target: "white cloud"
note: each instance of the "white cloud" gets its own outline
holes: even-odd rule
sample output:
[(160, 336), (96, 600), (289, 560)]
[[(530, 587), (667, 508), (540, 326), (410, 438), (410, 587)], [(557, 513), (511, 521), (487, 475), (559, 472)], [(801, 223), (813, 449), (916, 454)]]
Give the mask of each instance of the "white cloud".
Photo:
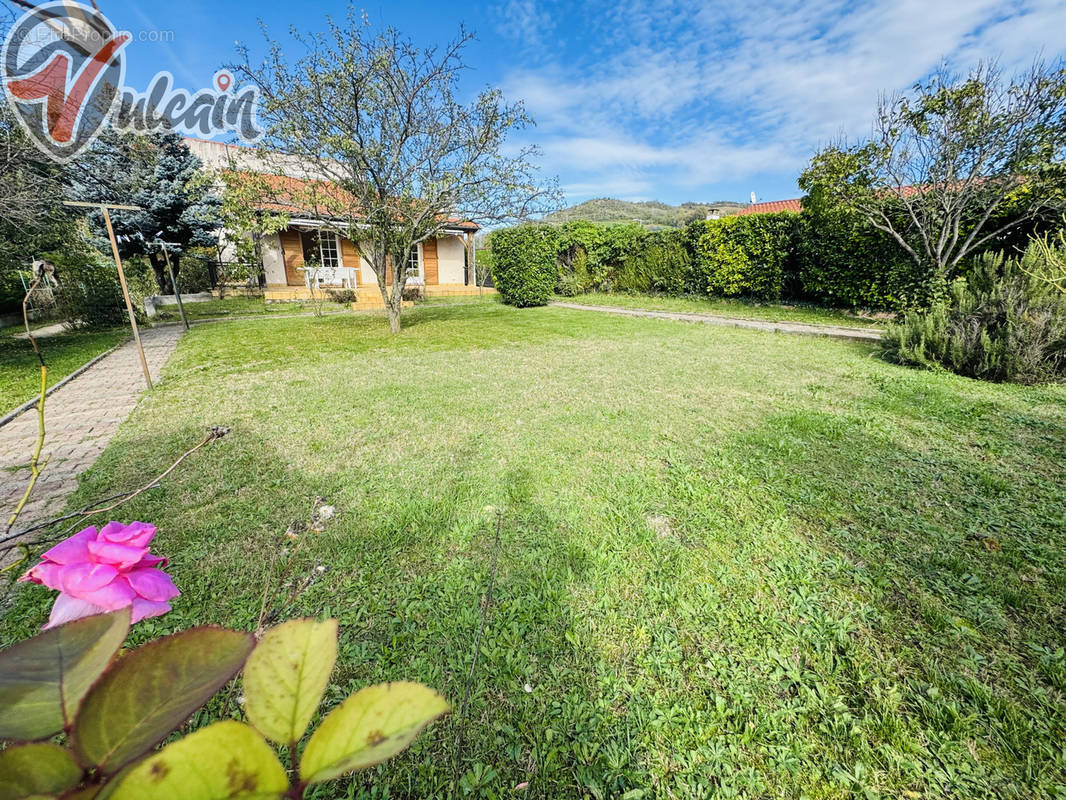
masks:
[[(943, 59), (962, 71), (980, 59), (997, 58), (1007, 70), (1027, 65), (1040, 52), (1052, 58), (1066, 51), (1066, 3), (1057, 0), (879, 0), (857, 4), (849, 0), (783, 0), (774, 4), (708, 4), (699, 0), (669, 0), (656, 4), (634, 1), (588, 10), (588, 29), (568, 34), (588, 43), (588, 58), (565, 62), (550, 56), (507, 75), (504, 88), (510, 97), (524, 99), (539, 123), (533, 134), (544, 146), (547, 169), (562, 172), (573, 195), (605, 195), (609, 185), (615, 193), (659, 196), (684, 190), (696, 197), (715, 195), (714, 183), (759, 174), (797, 174), (817, 146), (842, 133), (854, 136), (866, 134), (880, 92), (902, 90), (927, 75)], [(521, 31), (552, 29), (546, 12), (524, 0), (507, 0), (502, 15)]]
[(551, 17), (536, 0), (506, 0), (494, 9), (493, 18), (497, 31), (506, 38), (530, 48), (540, 47), (546, 39), (550, 37), (554, 27)]

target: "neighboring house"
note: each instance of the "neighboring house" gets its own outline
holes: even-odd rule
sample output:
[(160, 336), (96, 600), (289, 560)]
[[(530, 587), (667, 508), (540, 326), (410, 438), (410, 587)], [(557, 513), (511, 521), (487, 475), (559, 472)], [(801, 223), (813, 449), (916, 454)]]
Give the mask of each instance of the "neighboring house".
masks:
[[(264, 208), (289, 214), (289, 226), (279, 233), (266, 236), (260, 241), (266, 285), (264, 292), (266, 301), (291, 301), (311, 298), (313, 290), (322, 292), (343, 289), (356, 291), (358, 307), (381, 307), (383, 303), (375, 274), (370, 264), (360, 253), (358, 243), (346, 235), (346, 224), (285, 203), (269, 203)], [(413, 248), (409, 254), (407, 286), (420, 287), (425, 296), (468, 295), (494, 292), (477, 272), (474, 235), (480, 229), (477, 224), (456, 219), (447, 221), (440, 237), (427, 240)], [(209, 167), (223, 169), (230, 166), (236, 146), (187, 138), (190, 149)], [(301, 185), (316, 181), (313, 176), (281, 178), (289, 194), (298, 195)], [(243, 166), (254, 169), (255, 165), (245, 158)], [(391, 267), (385, 280), (392, 284)], [(316, 265), (311, 270), (304, 266), (309, 263)]]
[(743, 215), (769, 213), (784, 212), (794, 212), (798, 213), (802, 211), (801, 199), (789, 199), (789, 200), (762, 202), (754, 203), (739, 211), (736, 215)]

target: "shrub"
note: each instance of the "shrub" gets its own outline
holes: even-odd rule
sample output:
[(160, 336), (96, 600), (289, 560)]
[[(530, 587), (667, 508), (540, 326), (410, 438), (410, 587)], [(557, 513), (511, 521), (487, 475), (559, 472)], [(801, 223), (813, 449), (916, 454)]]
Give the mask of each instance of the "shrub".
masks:
[(926, 311), (913, 311), (906, 314), (900, 324), (889, 326), (883, 342), (885, 358), (896, 363), (947, 369), (958, 374), (986, 380), (1034, 383), (1066, 380), (1066, 294), (1032, 274), (1040, 255), (1031, 246), (1021, 259), (1004, 258), (1001, 254), (983, 254), (976, 259), (965, 277), (956, 279), (949, 288), (948, 300), (937, 304)]
[(519, 307), (543, 305), (549, 301), (557, 282), (556, 252), (559, 237), (555, 229), (547, 225), (527, 224), (497, 231), (492, 234), (493, 276), (495, 285), (505, 303)]
[(558, 229), (556, 293), (565, 296), (571, 296), (589, 291), (603, 283), (603, 276), (600, 272), (601, 251), (604, 225), (585, 221), (573, 221), (565, 224)]
[(793, 241), (798, 215), (790, 212), (735, 216), (703, 223), (704, 233), (698, 238), (695, 261), (700, 291), (714, 295), (747, 296), (762, 299), (778, 299), (785, 289), (786, 269), (790, 268)]
[(354, 289), (343, 288), (341, 289), (327, 289), (326, 293), (331, 301), (340, 304), (348, 304), (357, 302), (357, 293)]
[(194, 293), (212, 290), (211, 265), (208, 257), (197, 252), (186, 252), (180, 262), (180, 270), (177, 276), (178, 286), (182, 293)]
[(601, 224), (585, 221), (573, 221), (560, 227), (557, 253), (558, 273), (556, 288), (557, 293), (569, 296), (590, 291), (611, 291), (617, 289), (620, 273), (629, 259), (639, 251), (642, 242), (649, 234), (637, 223), (620, 223)]
[(48, 254), (48, 258), (56, 264), (60, 275), (61, 285), (55, 294), (61, 315), (69, 322), (89, 327), (109, 327), (123, 324), (128, 317), (115, 266), (92, 252), (56, 253)]
[(665, 230), (645, 235), (634, 252), (625, 259), (615, 281), (615, 288), (621, 291), (638, 293), (653, 292), (675, 295), (684, 294), (692, 264), (692, 257), (686, 245), (686, 236), (683, 230)]
[(827, 201), (818, 193), (804, 199), (804, 209), (797, 226), (795, 247), (797, 278), (796, 293), (806, 299), (832, 306), (899, 310), (928, 306), (932, 292), (931, 270), (920, 270), (913, 259), (888, 235), (875, 229), (856, 214)]

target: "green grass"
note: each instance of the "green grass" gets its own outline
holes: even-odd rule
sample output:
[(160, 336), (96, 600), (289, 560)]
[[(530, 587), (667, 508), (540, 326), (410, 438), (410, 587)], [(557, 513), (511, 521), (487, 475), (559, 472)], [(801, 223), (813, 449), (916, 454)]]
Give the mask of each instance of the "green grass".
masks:
[[(267, 314), (287, 314), (310, 313), (314, 310), (311, 303), (301, 302), (266, 303), (262, 297), (249, 297), (235, 296), (222, 299), (198, 302), (186, 302), (184, 305), (187, 317), (191, 320)], [(159, 306), (154, 322), (165, 322), (180, 321), (180, 313), (177, 305)], [(349, 306), (331, 302), (322, 302), (322, 309), (329, 312), (347, 310)]]
[[(204, 622), (254, 629), (265, 587), (294, 544), (285, 533), (322, 496), (339, 512), (322, 533), (308, 533), (280, 596), (311, 580), (279, 616), (335, 616), (341, 622), (340, 654), (326, 706), (363, 684), (406, 678), (424, 681), (449, 697), (456, 710), (388, 764), (323, 788), (314, 797), (661, 798), (1055, 798), (1066, 792), (1066, 476), (1066, 390), (993, 385), (885, 364), (866, 345), (548, 308), (524, 310), (481, 304), (416, 308), (401, 335), (390, 338), (381, 319), (359, 315), (237, 322), (195, 328), (182, 340), (161, 384), (146, 397), (83, 483), (75, 502), (144, 483), (216, 423), (233, 426), (229, 437), (185, 462), (162, 486), (124, 506), (119, 518), (151, 520), (182, 595), (169, 615), (137, 625), (134, 641)], [(29, 634), (45, 619), (52, 592), (20, 584), (1, 629), (4, 643)], [(493, 559), (495, 508), (502, 514), (498, 572), (467, 707), (459, 714)], [(239, 706), (218, 700), (212, 715), (239, 715)]]
[[(103, 330), (85, 330), (67, 331), (54, 336), (39, 337), (37, 341), (48, 366), (48, 385), (51, 386), (96, 356), (122, 341), (129, 333), (127, 327)], [(0, 333), (0, 415), (37, 396), (40, 390), (39, 363), (28, 340), (14, 337), (14, 333), (23, 329), (17, 325)]]
[(488, 294), (480, 295), (475, 294), (469, 295), (433, 296), (417, 301), (416, 305), (451, 305), (455, 304), (462, 305), (467, 305), (483, 303), (491, 305), (494, 304), (500, 304), (502, 301), (498, 294)]
[(882, 328), (886, 320), (861, 316), (848, 310), (827, 308), (811, 304), (762, 303), (740, 299), (680, 297), (595, 293), (588, 293), (569, 298), (556, 298), (560, 301), (641, 309), (712, 314), (736, 318), (780, 322), (792, 322), (870, 328)]

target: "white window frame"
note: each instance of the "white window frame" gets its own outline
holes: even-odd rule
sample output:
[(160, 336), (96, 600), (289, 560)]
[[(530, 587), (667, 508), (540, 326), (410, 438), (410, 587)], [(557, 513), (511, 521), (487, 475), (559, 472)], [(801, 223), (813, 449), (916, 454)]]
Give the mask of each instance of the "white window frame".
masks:
[[(319, 249), (319, 258), (320, 266), (324, 269), (337, 269), (343, 266), (340, 243), (338, 234), (335, 231), (324, 230), (318, 231)], [(328, 263), (327, 258), (326, 237), (328, 237), (331, 244), (333, 263)]]
[(421, 242), (411, 248), (413, 252), (417, 247), (417, 271), (413, 273), (411, 266), (411, 259), (412, 253), (408, 253), (407, 278), (408, 282), (415, 284), (424, 284), (425, 280), (424, 275), (424, 269), (423, 246)]

